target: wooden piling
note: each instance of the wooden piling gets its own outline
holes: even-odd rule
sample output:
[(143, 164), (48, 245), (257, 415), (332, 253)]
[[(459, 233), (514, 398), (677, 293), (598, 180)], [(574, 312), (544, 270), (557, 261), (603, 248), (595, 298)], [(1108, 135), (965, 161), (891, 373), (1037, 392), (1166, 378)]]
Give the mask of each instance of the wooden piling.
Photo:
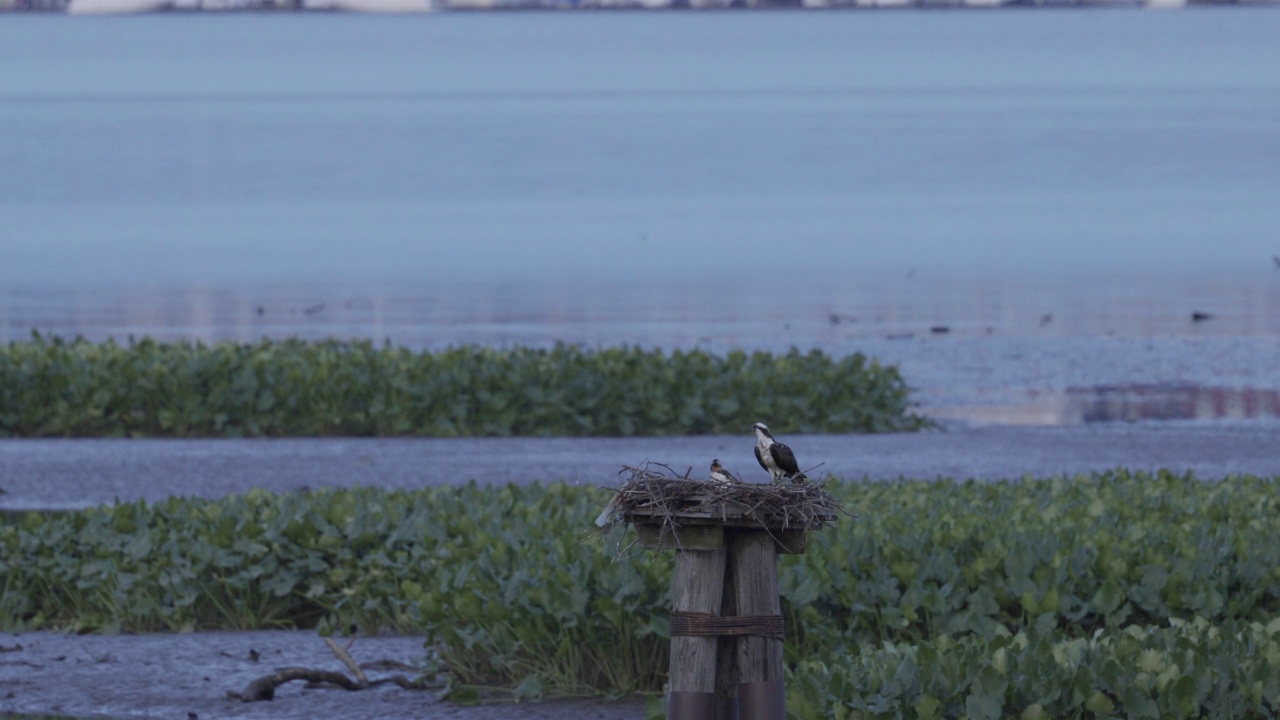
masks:
[[(736, 669), (741, 720), (785, 720), (785, 695), (783, 665), (783, 639), (776, 637), (748, 635), (737, 638)], [(738, 614), (745, 616), (781, 616), (781, 610), (777, 576), (777, 554), (775, 539), (766, 530), (740, 530), (732, 536), (729, 549), (733, 570)]]
[[(723, 597), (726, 550), (679, 550), (676, 554), (673, 584), (673, 611), (703, 613), (719, 615)], [(713, 701), (716, 688), (716, 677), (718, 638), (697, 636), (675, 636), (671, 638), (670, 667), (670, 693), (692, 693), (707, 694)]]
[[(726, 635), (718, 636), (715, 720), (739, 720), (737, 662), (737, 637)], [(738, 616), (737, 608), (736, 575), (732, 553), (726, 552), (726, 560), (722, 601), (719, 615), (723, 618)]]
[(842, 508), (818, 486), (782, 487), (743, 484), (722, 488), (684, 478), (662, 476), (646, 470), (633, 469), (635, 479), (620, 490), (622, 520), (635, 527), (641, 547), (675, 551), (675, 572), (672, 581), (671, 650), (667, 720), (786, 720), (783, 662), (783, 625), (777, 575), (777, 555), (805, 553), (807, 532), (832, 525)]

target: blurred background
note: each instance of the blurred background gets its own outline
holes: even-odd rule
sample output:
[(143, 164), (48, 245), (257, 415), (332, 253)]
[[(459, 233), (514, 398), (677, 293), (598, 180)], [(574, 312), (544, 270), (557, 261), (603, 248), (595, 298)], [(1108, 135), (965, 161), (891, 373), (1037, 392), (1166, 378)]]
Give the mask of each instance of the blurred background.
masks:
[(1280, 14), (1265, 8), (1202, 8), (1169, 13), (1132, 9), (1013, 12), (445, 13), (399, 16), (290, 13), (68, 18), (42, 14), (9, 14), (0, 28), (0, 340), (44, 335), (247, 342), (264, 337), (365, 338), (416, 348), (569, 344), (673, 348), (859, 351), (900, 366), (924, 412), (937, 419), (1000, 424), (1071, 424), (1106, 420), (1276, 418), (1280, 404)]

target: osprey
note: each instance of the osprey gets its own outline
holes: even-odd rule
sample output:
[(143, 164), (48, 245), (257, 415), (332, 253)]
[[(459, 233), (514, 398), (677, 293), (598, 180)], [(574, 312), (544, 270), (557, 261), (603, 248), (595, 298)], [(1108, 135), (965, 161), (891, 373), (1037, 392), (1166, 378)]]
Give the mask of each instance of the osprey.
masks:
[(789, 476), (794, 483), (802, 481), (805, 477), (800, 471), (793, 452), (787, 445), (775, 441), (767, 426), (762, 423), (757, 423), (752, 425), (757, 437), (757, 443), (754, 450), (757, 459), (761, 466), (770, 473), (772, 482), (776, 484)]
[(710, 468), (710, 477), (713, 482), (724, 484), (741, 482), (731, 473), (724, 468), (718, 459), (713, 459)]

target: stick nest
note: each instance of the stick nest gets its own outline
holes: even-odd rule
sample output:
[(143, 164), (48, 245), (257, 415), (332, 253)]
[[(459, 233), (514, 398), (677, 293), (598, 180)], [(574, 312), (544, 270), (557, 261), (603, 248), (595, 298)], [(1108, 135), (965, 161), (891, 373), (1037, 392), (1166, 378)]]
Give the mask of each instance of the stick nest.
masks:
[(620, 474), (628, 476), (610, 504), (613, 508), (612, 522), (629, 521), (641, 515), (649, 520), (656, 519), (668, 524), (679, 525), (681, 518), (698, 517), (746, 520), (768, 528), (809, 531), (834, 526), (840, 516), (852, 518), (857, 516), (847, 510), (824, 489), (828, 483), (809, 481), (783, 484), (719, 483), (678, 474), (666, 465), (647, 462), (641, 467), (623, 466)]

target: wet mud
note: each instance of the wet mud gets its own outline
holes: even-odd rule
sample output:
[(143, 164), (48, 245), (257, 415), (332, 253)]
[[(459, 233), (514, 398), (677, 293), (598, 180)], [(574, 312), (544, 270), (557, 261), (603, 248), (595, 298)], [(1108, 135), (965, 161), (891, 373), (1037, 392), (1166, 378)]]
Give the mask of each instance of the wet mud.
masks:
[[(257, 631), (144, 635), (76, 635), (42, 632), (0, 634), (0, 719), (6, 715), (169, 720), (243, 719), (248, 720), (311, 720), (315, 718), (342, 718), (346, 720), (539, 720), (571, 717), (586, 720), (641, 720), (644, 716), (644, 700), (573, 699), (526, 703), (495, 703), (466, 707), (438, 700), (436, 690), (409, 691), (390, 684), (355, 692), (330, 688), (308, 688), (298, 681), (279, 686), (273, 701), (246, 703), (228, 698), (227, 691), (242, 691), (252, 681), (282, 667), (295, 666), (343, 672), (345, 668), (313, 631)], [(349, 651), (359, 663), (389, 660), (401, 663), (420, 663), (428, 654), (420, 637), (360, 637)], [(405, 671), (391, 670), (387, 672), (369, 671), (370, 679)]]

